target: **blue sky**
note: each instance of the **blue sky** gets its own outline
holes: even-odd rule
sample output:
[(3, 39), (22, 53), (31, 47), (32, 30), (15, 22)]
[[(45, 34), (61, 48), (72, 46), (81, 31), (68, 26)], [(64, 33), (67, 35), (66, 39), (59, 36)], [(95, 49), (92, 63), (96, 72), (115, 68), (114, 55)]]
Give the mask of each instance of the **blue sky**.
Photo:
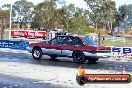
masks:
[[(67, 5), (71, 3), (75, 4), (75, 6), (78, 6), (82, 8), (86, 8), (86, 3), (82, 0), (66, 0), (66, 3)], [(115, 1), (117, 6), (116, 5), (117, 9), (120, 5), (127, 4), (132, 4), (132, 0), (112, 0)], [(13, 3), (18, 0), (1, 0), (0, 2), (0, 6), (3, 4), (9, 3)], [(45, 0), (28, 0), (26, 1), (30, 1), (34, 3), (35, 4), (39, 3)]]

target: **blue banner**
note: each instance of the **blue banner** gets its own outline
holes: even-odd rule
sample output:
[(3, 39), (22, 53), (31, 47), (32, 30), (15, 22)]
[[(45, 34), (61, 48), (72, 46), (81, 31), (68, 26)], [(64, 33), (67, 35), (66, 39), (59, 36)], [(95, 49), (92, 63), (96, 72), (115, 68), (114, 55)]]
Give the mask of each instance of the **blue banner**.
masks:
[(22, 50), (26, 50), (26, 48), (29, 44), (29, 42), (21, 41), (16, 41), (4, 40), (0, 40), (0, 48), (8, 48)]

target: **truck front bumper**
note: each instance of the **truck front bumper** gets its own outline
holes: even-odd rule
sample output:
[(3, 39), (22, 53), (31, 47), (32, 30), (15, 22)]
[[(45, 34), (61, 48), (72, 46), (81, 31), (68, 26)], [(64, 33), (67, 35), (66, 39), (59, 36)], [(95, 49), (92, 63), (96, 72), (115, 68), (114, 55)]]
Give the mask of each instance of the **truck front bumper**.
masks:
[(111, 53), (92, 53), (84, 52), (84, 54), (86, 57), (90, 57), (103, 58), (107, 58), (111, 57)]

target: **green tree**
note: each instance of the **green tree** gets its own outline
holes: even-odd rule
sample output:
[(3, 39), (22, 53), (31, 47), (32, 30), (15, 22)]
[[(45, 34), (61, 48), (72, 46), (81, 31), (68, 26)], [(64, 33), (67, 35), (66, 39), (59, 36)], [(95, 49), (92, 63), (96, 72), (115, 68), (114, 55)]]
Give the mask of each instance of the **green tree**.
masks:
[[(55, 22), (54, 14), (56, 10), (57, 5), (56, 4), (54, 0), (50, 0), (52, 1), (47, 1), (40, 3), (39, 4), (35, 6), (34, 10), (35, 16), (33, 18), (32, 27), (35, 28), (37, 27), (42, 28), (45, 30), (55, 29), (54, 28), (54, 20)], [(37, 26), (34, 25), (38, 24), (37, 25)]]
[(49, 30), (47, 31), (57, 28), (63, 29), (63, 31), (65, 31), (75, 33), (75, 32), (79, 34), (79, 33), (82, 34), (85, 32), (82, 30), (87, 30), (88, 26), (89, 26), (88, 24), (89, 18), (88, 20), (89, 11), (87, 10), (85, 10), (81, 8), (75, 7), (74, 4), (69, 4), (67, 7), (65, 4), (61, 6), (63, 7), (57, 8), (57, 6), (56, 1), (52, 1), (52, 0), (50, 1), (45, 1), (35, 6), (34, 13), (35, 11), (35, 16), (33, 17), (32, 28), (43, 28), (45, 30)]
[(88, 17), (87, 17), (89, 13), (88, 11), (81, 8), (76, 7), (75, 13), (74, 13), (72, 18), (70, 18), (69, 22), (69, 26), (70, 32), (78, 34), (84, 34), (88, 32), (88, 28), (89, 24), (88, 21)]
[(130, 31), (132, 26), (132, 4), (128, 4), (130, 5), (123, 5), (119, 7), (118, 13), (118, 17), (117, 21), (119, 26), (121, 26), (125, 29), (127, 30), (125, 31)]
[(89, 15), (92, 22), (91, 22), (93, 26), (97, 29), (98, 27), (98, 22), (97, 22), (100, 16), (99, 17), (100, 13), (100, 10), (99, 12), (100, 8), (100, 7), (103, 1), (101, 0), (84, 0), (87, 4), (88, 5), (88, 9), (91, 11), (90, 15)]
[(101, 9), (102, 14), (103, 12), (103, 16), (105, 21), (106, 29), (110, 31), (113, 29), (113, 24), (115, 24), (115, 22), (116, 16), (115, 18), (116, 14), (116, 6), (115, 1), (107, 0), (102, 4)]
[(31, 21), (33, 14), (33, 6), (34, 6), (32, 2), (28, 2), (27, 0), (19, 0), (21, 1), (16, 1), (13, 6), (14, 13), (15, 12), (17, 12), (17, 17), (19, 18), (16, 18), (20, 20), (20, 24), (25, 24)]
[[(6, 9), (6, 10), (10, 11), (11, 7), (11, 4), (4, 4), (3, 6), (2, 4), (2, 9)], [(12, 13), (12, 17), (15, 17), (16, 16), (15, 9), (13, 7)]]
[(104, 1), (100, 0), (83, 0), (87, 3), (88, 7), (89, 11), (90, 9), (90, 13), (89, 17), (92, 24), (96, 29), (98, 28), (102, 28), (106, 27), (107, 30), (111, 31), (112, 27), (113, 29), (113, 24), (115, 24), (115, 17), (116, 11), (115, 2), (110, 0), (102, 0)]
[[(3, 17), (3, 22), (4, 22), (6, 26), (10, 26), (9, 25), (10, 14), (9, 10), (0, 10), (0, 16)], [(1, 21), (2, 21), (2, 17), (0, 20)]]
[(67, 29), (65, 30), (69, 31), (69, 24), (68, 24), (71, 17), (72, 19), (74, 12), (75, 14), (75, 8), (74, 4), (70, 4), (67, 6), (64, 5), (61, 9), (61, 13), (60, 11), (61, 19), (60, 17), (61, 23), (59, 24), (63, 25), (63, 29)]

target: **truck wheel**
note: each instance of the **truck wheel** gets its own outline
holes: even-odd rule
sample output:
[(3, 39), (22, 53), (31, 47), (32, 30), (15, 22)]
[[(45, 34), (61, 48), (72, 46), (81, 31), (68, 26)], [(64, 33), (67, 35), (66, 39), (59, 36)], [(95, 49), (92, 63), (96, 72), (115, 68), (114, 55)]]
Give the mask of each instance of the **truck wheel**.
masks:
[(76, 63), (82, 64), (86, 61), (85, 57), (83, 53), (79, 51), (75, 51), (72, 56), (73, 57), (73, 61)]
[(89, 63), (96, 63), (97, 62), (99, 58), (92, 58), (88, 59)]
[(32, 52), (32, 55), (35, 60), (41, 60), (42, 56), (42, 50), (39, 48), (34, 48)]

